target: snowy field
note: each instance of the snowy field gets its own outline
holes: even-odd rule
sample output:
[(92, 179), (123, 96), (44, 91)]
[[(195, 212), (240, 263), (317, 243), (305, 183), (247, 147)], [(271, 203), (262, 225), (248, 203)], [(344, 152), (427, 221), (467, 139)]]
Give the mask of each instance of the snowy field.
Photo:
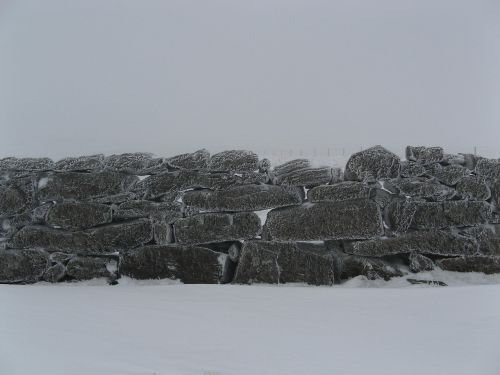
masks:
[(434, 271), (418, 275), (419, 278), (445, 281), (449, 287), (434, 287), (409, 284), (404, 278), (372, 282), (359, 277), (337, 287), (279, 286), (183, 285), (168, 281), (140, 282), (124, 279), (116, 286), (108, 286), (101, 280), (85, 283), (21, 286), (0, 285), (0, 374), (5, 375), (185, 375), (330, 375), (335, 374), (350, 375), (500, 375), (500, 275), (491, 276)]

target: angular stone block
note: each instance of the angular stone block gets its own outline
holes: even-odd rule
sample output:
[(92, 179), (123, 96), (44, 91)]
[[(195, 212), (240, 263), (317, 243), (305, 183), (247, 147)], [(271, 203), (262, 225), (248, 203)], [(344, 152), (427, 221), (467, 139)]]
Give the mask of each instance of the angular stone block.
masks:
[(354, 255), (372, 257), (379, 257), (397, 254), (412, 253), (436, 255), (448, 256), (467, 255), (472, 255), (478, 253), (478, 245), (476, 241), (470, 238), (445, 231), (419, 231), (405, 234), (397, 237), (376, 239), (364, 241), (358, 241), (350, 243), (345, 249), (345, 252)]
[(471, 175), (462, 178), (456, 185), (456, 189), (458, 193), (462, 199), (473, 200), (487, 200), (491, 197), (491, 193), (490, 189), (483, 179), (483, 178), (475, 175)]
[(67, 157), (60, 160), (56, 163), (54, 169), (58, 171), (73, 171), (77, 172), (88, 171), (101, 171), (104, 167), (104, 160), (105, 158), (103, 154), (92, 155), (75, 157)]
[(67, 232), (59, 229), (55, 229), (43, 226), (34, 225), (32, 226), (25, 226), (15, 234), (9, 244), (12, 248), (39, 248), (51, 251), (74, 252), (86, 252), (93, 248), (93, 242), (86, 232)]
[(48, 268), (45, 273), (44, 272), (43, 279), (44, 281), (54, 283), (59, 281), (63, 279), (66, 275), (66, 268), (63, 264), (59, 263), (56, 263)]
[(126, 276), (137, 279), (178, 279), (187, 284), (199, 283), (200, 284), (217, 284), (223, 280), (224, 267), (227, 259), (227, 255), (213, 251), (207, 248), (194, 246), (184, 246), (171, 244), (166, 246), (145, 246), (129, 252), (123, 255), (121, 263), (121, 273)]
[(29, 249), (25, 250), (0, 250), (0, 283), (32, 283), (41, 279), (44, 273), (49, 266), (49, 261), (48, 254), (40, 250)]
[(75, 257), (69, 261), (66, 267), (66, 275), (70, 278), (76, 280), (88, 280), (96, 278), (114, 278), (118, 266), (116, 260), (100, 257)]
[(299, 188), (293, 187), (285, 187), (270, 185), (241, 185), (222, 190), (195, 190), (184, 192), (183, 201), (186, 205), (205, 211), (256, 211), (273, 208), (301, 204), (303, 192)]
[(429, 258), (421, 254), (420, 254), (413, 252), (409, 254), (409, 267), (410, 271), (415, 273), (427, 271), (430, 271), (434, 269), (434, 262)]
[(384, 178), (394, 178), (399, 175), (400, 163), (400, 157), (380, 146), (376, 146), (354, 154), (350, 157), (346, 165), (344, 175), (344, 180), (363, 181), (372, 181)]
[(0, 159), (0, 170), (26, 171), (36, 172), (39, 171), (46, 171), (54, 169), (54, 163), (51, 159), (47, 158), (24, 158), (8, 157), (6, 158)]
[(487, 180), (491, 181), (500, 179), (500, 160), (496, 159), (489, 159), (483, 158), (478, 160), (475, 166), (475, 173), (483, 177)]
[(428, 175), (436, 178), (440, 182), (446, 185), (450, 186), (454, 186), (466, 176), (470, 175), (470, 171), (466, 168), (459, 165), (451, 165), (443, 166), (439, 164), (431, 164), (426, 167)]
[(199, 244), (215, 242), (230, 241), (250, 239), (256, 237), (260, 230), (260, 219), (254, 212), (242, 212), (233, 214), (225, 213), (212, 213), (200, 214), (177, 220), (174, 224), (174, 234), (176, 242), (183, 244)]
[(441, 184), (436, 181), (423, 178), (407, 178), (409, 179), (392, 180), (391, 182), (398, 190), (401, 195), (412, 198), (423, 199), (430, 201), (440, 201), (449, 200), (455, 197), (456, 193), (456, 190), (446, 185)]
[(93, 247), (96, 251), (96, 253), (100, 253), (116, 251), (121, 251), (143, 245), (149, 242), (153, 239), (153, 233), (151, 221), (148, 219), (137, 219), (137, 220), (103, 226), (86, 231), (92, 239), (93, 243)]
[(332, 285), (334, 281), (333, 259), (326, 251), (324, 245), (318, 245), (290, 242), (246, 241), (243, 245), (242, 251), (233, 282), (245, 284), (260, 283), (288, 283), (295, 282), (316, 285)]
[(151, 154), (147, 153), (123, 153), (125, 154), (111, 155), (105, 158), (104, 163), (105, 168), (111, 171), (122, 173), (138, 175), (144, 175), (160, 173), (166, 171), (167, 171), (167, 165), (162, 158), (153, 158)]
[(156, 202), (145, 200), (133, 200), (119, 204), (113, 215), (115, 219), (121, 220), (152, 217), (161, 218), (168, 223), (171, 223), (177, 219), (181, 218), (183, 216), (182, 211), (182, 205), (178, 202)]
[(70, 199), (83, 200), (96, 197), (100, 197), (122, 193), (130, 189), (131, 186), (138, 181), (138, 177), (114, 172), (105, 171), (93, 173), (61, 172), (53, 173), (39, 179), (38, 184), (38, 198), (41, 202), (48, 201)]
[(466, 236), (468, 236), (474, 239), (478, 242), (479, 248), (479, 253), (483, 255), (496, 255), (500, 256), (500, 225), (489, 224), (489, 225), (471, 227), (462, 229), (460, 233)]
[(447, 165), (459, 165), (464, 166), (466, 165), (465, 156), (462, 154), (444, 154), (443, 159), (440, 163)]
[(303, 186), (309, 188), (320, 185), (339, 182), (342, 180), (342, 172), (340, 168), (321, 167), (323, 168), (310, 168), (295, 170), (285, 174), (281, 174), (276, 177), (276, 184), (280, 185)]
[(478, 256), (471, 257), (462, 257), (441, 259), (436, 261), (437, 266), (444, 270), (450, 271), (461, 272), (481, 272), (487, 274), (491, 274), (500, 273), (500, 257)]
[(165, 159), (165, 161), (170, 167), (179, 169), (198, 170), (207, 169), (210, 158), (210, 153), (206, 149), (202, 149), (191, 153), (187, 153), (179, 155)]
[(274, 167), (272, 171), (275, 176), (281, 175), (283, 174), (287, 174), (294, 171), (304, 169), (308, 169), (312, 167), (310, 161), (307, 159), (294, 159)]
[(85, 229), (108, 223), (110, 223), (112, 219), (112, 214), (111, 207), (109, 206), (97, 203), (61, 202), (50, 207), (46, 217), (46, 223), (54, 227), (59, 227), (68, 230), (78, 230)]
[(368, 185), (362, 182), (346, 181), (328, 185), (318, 186), (313, 188), (308, 191), (307, 195), (310, 202), (331, 201), (336, 202), (360, 199), (366, 199), (370, 198), (370, 192), (372, 188)]
[(303, 241), (337, 239), (367, 239), (382, 235), (383, 229), (380, 210), (375, 202), (368, 200), (358, 200), (354, 201), (307, 203), (303, 205), (271, 210), (268, 214), (265, 227), (268, 238), (280, 241)]
[(258, 170), (258, 162), (259, 164), (258, 156), (254, 152), (245, 150), (228, 150), (230, 151), (225, 151), (212, 155), (209, 162), (208, 169), (212, 171), (221, 172), (231, 172), (254, 171)]
[(401, 164), (400, 174), (402, 178), (417, 177), (424, 176), (427, 172), (426, 168), (422, 164), (410, 161), (402, 161)]
[(444, 158), (444, 153), (442, 147), (436, 147), (414, 146), (407, 146), (406, 151), (406, 159), (410, 161), (414, 161), (423, 164), (428, 164), (437, 163), (441, 162)]
[(11, 180), (4, 185), (0, 185), (0, 217), (5, 216), (10, 216), (20, 214), (25, 211), (32, 208), (34, 196), (34, 185), (30, 177), (26, 178), (22, 178)]

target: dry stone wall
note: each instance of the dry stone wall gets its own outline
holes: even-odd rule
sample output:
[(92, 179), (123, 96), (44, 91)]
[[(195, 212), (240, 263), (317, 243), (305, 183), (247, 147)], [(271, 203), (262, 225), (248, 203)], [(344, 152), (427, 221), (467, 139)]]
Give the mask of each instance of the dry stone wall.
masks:
[(298, 282), (327, 286), (360, 275), (373, 279), (388, 279), (409, 272), (427, 271), (437, 267), (450, 271), (500, 273), (500, 161), (468, 154), (446, 155), (440, 147), (406, 147), (406, 161), (379, 145), (352, 155), (343, 170), (327, 166), (314, 168), (307, 159), (293, 160), (277, 166), (249, 151), (233, 150), (210, 155), (205, 149), (164, 159), (144, 153), (71, 157), (55, 162), (47, 158), (6, 158), (0, 160), (0, 283), (58, 282), (103, 277), (115, 284), (122, 275), (137, 279), (176, 278), (186, 283), (279, 283)]

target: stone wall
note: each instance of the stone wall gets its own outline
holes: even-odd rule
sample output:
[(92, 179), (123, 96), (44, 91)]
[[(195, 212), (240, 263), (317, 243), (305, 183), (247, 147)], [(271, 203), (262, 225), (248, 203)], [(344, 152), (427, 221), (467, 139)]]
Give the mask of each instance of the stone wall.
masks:
[(121, 275), (139, 279), (171, 278), (188, 283), (275, 283), (302, 282), (317, 285), (330, 285), (359, 275), (387, 279), (409, 271), (417, 272), (437, 267), (454, 271), (500, 272), (500, 161), (467, 154), (448, 155), (439, 147), (407, 147), (405, 161), (382, 147), (376, 146), (351, 156), (343, 170), (329, 167), (312, 167), (308, 160), (300, 158), (271, 168), (270, 162), (249, 151), (227, 151), (211, 155), (205, 150), (164, 159), (141, 153), (106, 156), (96, 155), (62, 159), (56, 162), (46, 158), (7, 158), (0, 160), (0, 283), (56, 282), (104, 277), (114, 284)]

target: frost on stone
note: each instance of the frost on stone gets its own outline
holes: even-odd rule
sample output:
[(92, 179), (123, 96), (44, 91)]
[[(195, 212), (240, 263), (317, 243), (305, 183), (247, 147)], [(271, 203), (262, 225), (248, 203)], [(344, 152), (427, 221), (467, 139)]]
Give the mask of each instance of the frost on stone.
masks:
[(466, 168), (459, 165), (453, 165), (443, 166), (439, 164), (431, 164), (426, 167), (427, 173), (430, 176), (436, 178), (440, 182), (446, 185), (451, 186), (455, 186), (461, 179), (470, 174), (470, 171)]
[(200, 170), (207, 169), (210, 158), (210, 153), (206, 149), (202, 149), (191, 153), (187, 153), (175, 156), (165, 159), (165, 162), (172, 168), (183, 169), (196, 170)]
[(427, 271), (430, 271), (434, 269), (434, 262), (429, 258), (421, 254), (415, 253), (417, 252), (413, 252), (409, 254), (409, 267), (410, 271), (415, 273)]
[(184, 194), (183, 201), (187, 206), (194, 207), (206, 211), (256, 211), (273, 208), (302, 204), (302, 193), (298, 188), (292, 187), (285, 187), (269, 185), (242, 185), (228, 188), (228, 189), (214, 191), (206, 189), (189, 191)]
[(227, 241), (243, 240), (248, 239), (255, 238), (259, 232), (261, 228), (260, 220), (256, 214), (252, 212), (240, 212), (235, 214), (225, 213), (208, 213), (200, 214), (177, 220), (174, 224), (174, 234), (176, 241), (181, 244), (198, 244)]
[(456, 188), (458, 193), (462, 199), (473, 200), (487, 200), (491, 197), (491, 193), (490, 189), (482, 177), (474, 175), (470, 175), (463, 178), (457, 183)]
[(196, 246), (183, 246), (176, 244), (162, 246), (145, 246), (128, 252), (124, 254), (121, 264), (121, 274), (137, 279), (178, 279), (184, 283), (188, 284), (192, 283), (215, 284), (221, 282), (223, 277), (223, 266), (220, 261), (221, 253), (216, 252), (207, 248)]
[(307, 159), (295, 159), (286, 162), (273, 168), (272, 173), (276, 176), (282, 175), (283, 174), (287, 174), (294, 171), (304, 169), (308, 169), (312, 167), (311, 162)]
[(445, 185), (441, 184), (436, 181), (423, 178), (407, 178), (409, 179), (392, 180), (391, 182), (398, 190), (401, 195), (418, 199), (422, 199), (430, 201), (440, 201), (449, 200), (455, 197), (456, 193), (455, 189)]
[(485, 256), (471, 256), (467, 257), (463, 256), (465, 257), (448, 258), (437, 260), (437, 266), (444, 270), (450, 271), (461, 272), (480, 272), (488, 274), (500, 273), (500, 257), (496, 256), (495, 257)]
[(365, 183), (352, 181), (344, 181), (346, 182), (341, 182), (330, 185), (324, 185), (315, 187), (309, 190), (307, 194), (308, 198), (308, 201), (312, 202), (327, 201), (343, 201), (359, 199), (366, 199), (370, 197), (370, 193), (371, 187)]
[(54, 163), (51, 159), (47, 158), (23, 158), (9, 157), (7, 158), (0, 159), (0, 170), (25, 171), (35, 172), (52, 170), (54, 167)]
[(423, 176), (427, 173), (426, 168), (422, 164), (410, 161), (402, 161), (401, 164), (400, 175), (405, 178), (414, 177), (419, 177)]
[(483, 158), (479, 160), (475, 166), (475, 173), (480, 176), (484, 177), (487, 180), (491, 181), (500, 179), (500, 160), (496, 159), (487, 159)]
[(380, 210), (376, 203), (370, 200), (357, 200), (355, 201), (333, 202), (326, 201), (271, 210), (268, 215), (265, 227), (266, 232), (271, 239), (281, 241), (303, 241), (337, 239), (367, 239), (382, 235), (383, 229)]
[(344, 173), (344, 180), (361, 181), (373, 181), (385, 178), (394, 178), (399, 175), (400, 163), (399, 157), (381, 146), (376, 146), (354, 154), (350, 157), (346, 165)]
[(51, 206), (46, 216), (46, 223), (54, 227), (59, 227), (68, 230), (78, 230), (85, 229), (104, 224), (110, 223), (112, 219), (112, 214), (111, 207), (103, 204), (95, 203), (63, 202)]
[(258, 156), (254, 152), (245, 150), (228, 150), (230, 151), (225, 151), (212, 155), (209, 162), (208, 169), (215, 172), (233, 172), (254, 171), (258, 170), (259, 162)]
[(5, 184), (0, 186), (0, 216), (9, 216), (19, 214), (27, 210), (32, 208), (34, 201), (34, 187), (31, 178), (27, 177), (28, 178), (23, 178), (12, 180)]
[(139, 175), (155, 174), (167, 171), (167, 165), (162, 158), (155, 158), (149, 153), (125, 153), (123, 154), (107, 156), (104, 161), (105, 168), (111, 171)]
[(71, 259), (68, 263), (66, 267), (66, 274), (70, 279), (79, 280), (89, 280), (95, 278), (115, 278), (114, 272), (110, 272), (108, 268), (109, 259), (101, 257), (76, 257)]
[(410, 161), (414, 161), (421, 164), (427, 164), (438, 163), (442, 161), (444, 157), (443, 149), (440, 147), (411, 146), (410, 146), (407, 146), (406, 151), (406, 159)]
[(30, 249), (22, 250), (6, 250), (2, 249), (0, 252), (0, 283), (32, 283), (40, 280), (47, 268), (49, 267), (48, 254), (41, 250)]
[(295, 170), (290, 172), (278, 175), (275, 182), (279, 185), (302, 186), (309, 188), (334, 182), (340, 182), (342, 177), (341, 170), (338, 168), (323, 167), (319, 168), (307, 168)]
[(104, 167), (104, 162), (105, 158), (103, 154), (97, 154), (95, 155), (82, 156), (74, 157), (67, 157), (62, 159), (55, 163), (54, 169), (58, 171), (101, 171)]
[(114, 218), (121, 220), (126, 220), (130, 219), (155, 217), (163, 219), (167, 223), (171, 223), (177, 219), (182, 217), (182, 204), (177, 202), (157, 202), (145, 200), (132, 200), (118, 205), (113, 213)]

